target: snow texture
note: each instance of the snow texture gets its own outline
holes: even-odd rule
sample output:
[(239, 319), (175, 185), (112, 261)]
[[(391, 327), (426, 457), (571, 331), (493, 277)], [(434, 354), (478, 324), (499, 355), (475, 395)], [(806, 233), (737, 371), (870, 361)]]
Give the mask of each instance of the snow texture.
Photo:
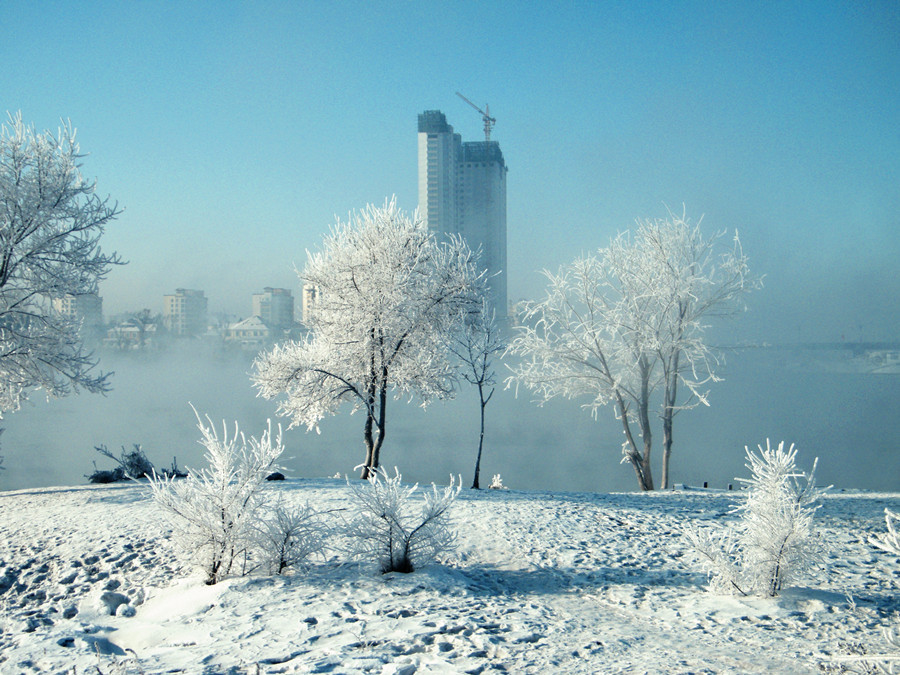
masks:
[[(158, 674), (163, 672), (202, 673), (820, 673), (820, 667), (850, 667), (860, 655), (892, 653), (882, 631), (893, 624), (900, 570), (899, 557), (869, 545), (870, 536), (884, 531), (883, 510), (900, 511), (900, 494), (833, 494), (824, 496), (815, 521), (828, 549), (824, 574), (773, 598), (718, 596), (705, 593), (706, 579), (688, 558), (679, 532), (684, 521), (734, 522), (733, 493), (696, 490), (632, 494), (545, 493), (510, 490), (462, 491), (451, 515), (458, 539), (456, 559), (406, 574), (379, 574), (368, 566), (323, 561), (294, 576), (231, 578), (211, 587), (179, 562), (169, 533), (160, 522), (146, 485), (110, 485), (0, 492), (0, 673), (105, 672)], [(347, 508), (353, 495), (343, 480), (289, 480), (267, 487), (287, 505), (315, 504), (317, 509)], [(108, 591), (126, 596), (135, 616), (111, 615), (97, 607), (97, 599)]]

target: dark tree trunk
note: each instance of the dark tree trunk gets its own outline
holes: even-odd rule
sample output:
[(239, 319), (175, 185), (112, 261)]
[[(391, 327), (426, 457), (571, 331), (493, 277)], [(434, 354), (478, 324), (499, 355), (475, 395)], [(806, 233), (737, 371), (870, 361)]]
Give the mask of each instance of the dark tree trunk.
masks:
[(662, 423), (663, 429), (662, 473), (661, 479), (662, 483), (662, 489), (667, 489), (669, 486), (669, 468), (671, 451), (673, 440), (672, 430), (673, 424), (673, 416), (674, 410), (669, 406), (664, 410)]
[(370, 472), (370, 467), (372, 467), (374, 454), (373, 420), (371, 413), (367, 413), (364, 431), (364, 439), (366, 450), (366, 454), (365, 461), (362, 466), (360, 479), (368, 479)]
[(378, 425), (378, 432), (374, 446), (372, 470), (377, 470), (380, 466), (380, 453), (386, 434), (386, 414), (387, 392), (387, 374), (386, 369), (381, 384), (379, 394)]
[(480, 465), (482, 454), (485, 431), (485, 408), (490, 399), (493, 394), (493, 388), (486, 400), (483, 393), (483, 386), (480, 382), (478, 385), (481, 409), (480, 416), (480, 433), (478, 449), (474, 472), (474, 477), (472, 487), (474, 489), (480, 489), (479, 481), (480, 477)]
[[(373, 348), (369, 356), (369, 376), (366, 394), (366, 419), (364, 429), (364, 439), (366, 450), (366, 457), (361, 472), (360, 478), (367, 479), (377, 467), (378, 456), (380, 448), (380, 442), (383, 436), (383, 427), (379, 426), (377, 437), (375, 432), (376, 420), (375, 401), (378, 384), (376, 373), (376, 353)], [(374, 342), (375, 334), (374, 327), (370, 332)]]
[(663, 414), (662, 418), (663, 432), (662, 477), (662, 488), (666, 490), (669, 486), (669, 470), (670, 458), (673, 442), (673, 419), (676, 411), (675, 407), (677, 395), (679, 360), (680, 353), (675, 353), (673, 365), (666, 374)]
[(381, 406), (377, 414), (379, 419), (375, 420), (375, 411), (367, 415), (365, 426), (364, 437), (366, 452), (366, 458), (362, 468), (360, 478), (366, 479), (378, 469), (380, 465), (380, 451), (384, 441), (385, 435), (385, 415), (384, 406), (386, 397), (382, 395)]
[(642, 490), (649, 491), (654, 489), (651, 464), (650, 463), (652, 447), (652, 434), (649, 415), (649, 385), (650, 367), (643, 358), (641, 364), (641, 391), (638, 415), (638, 421), (643, 442), (642, 468), (643, 478)]
[(370, 378), (367, 386), (366, 413), (366, 418), (364, 428), (364, 441), (366, 449), (366, 456), (365, 461), (362, 467), (360, 478), (367, 479), (377, 465), (375, 463), (376, 454), (375, 421), (375, 402), (376, 384), (374, 366), (374, 351), (370, 359)]
[(643, 478), (642, 490), (653, 490), (652, 470), (650, 462), (652, 447), (652, 434), (650, 426), (648, 407), (648, 401), (642, 400), (639, 413), (639, 423), (643, 444), (643, 452), (641, 460)]
[(642, 456), (634, 438), (628, 419), (627, 412), (627, 408), (621, 396), (617, 394), (617, 404), (619, 411), (627, 444), (630, 450), (626, 455), (634, 470), (641, 490), (646, 491), (653, 490), (653, 485), (652, 474), (649, 466)]

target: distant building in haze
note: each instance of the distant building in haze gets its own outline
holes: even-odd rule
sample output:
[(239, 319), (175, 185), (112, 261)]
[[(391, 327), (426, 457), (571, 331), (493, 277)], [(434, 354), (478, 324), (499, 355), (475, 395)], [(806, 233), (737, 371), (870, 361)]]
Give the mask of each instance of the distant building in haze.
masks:
[(226, 343), (239, 345), (243, 349), (257, 352), (270, 344), (281, 331), (273, 328), (266, 324), (259, 316), (256, 315), (230, 325), (225, 329), (223, 337)]
[(314, 310), (314, 307), (319, 294), (319, 289), (316, 285), (308, 283), (304, 283), (302, 287), (301, 309), (302, 313), (302, 320), (304, 324), (308, 324)]
[(164, 324), (171, 334), (179, 336), (199, 336), (205, 334), (207, 327), (207, 299), (203, 291), (179, 288), (174, 294), (164, 295), (164, 307), (163, 316)]
[(82, 322), (83, 328), (95, 329), (103, 326), (102, 299), (96, 294), (89, 294), (81, 295), (67, 294), (60, 297), (53, 298), (52, 303), (54, 311), (70, 320)]
[(473, 250), (481, 249), (480, 265), (487, 270), (491, 301), (499, 321), (505, 321), (507, 314), (507, 259), (506, 186), (507, 168), (497, 141), (462, 142), (460, 135), (455, 133), (442, 112), (431, 109), (418, 115), (418, 189), (419, 211), (431, 231), (441, 235), (460, 234)]
[(104, 326), (102, 304), (102, 298), (96, 294), (87, 294), (81, 295), (67, 294), (52, 299), (52, 306), (54, 311), (67, 319), (81, 323), (81, 336), (90, 341), (103, 338)]
[(265, 287), (263, 293), (254, 293), (252, 297), (252, 315), (259, 317), (268, 327), (273, 328), (287, 330), (291, 329), (294, 323), (294, 299), (289, 289)]

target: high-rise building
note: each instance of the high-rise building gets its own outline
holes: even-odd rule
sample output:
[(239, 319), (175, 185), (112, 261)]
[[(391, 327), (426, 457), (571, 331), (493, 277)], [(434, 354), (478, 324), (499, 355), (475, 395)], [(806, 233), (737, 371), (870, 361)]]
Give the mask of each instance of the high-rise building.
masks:
[(254, 293), (252, 297), (252, 315), (260, 318), (269, 328), (290, 329), (294, 323), (294, 300), (290, 289), (265, 287), (263, 293)]
[(172, 334), (182, 336), (199, 336), (206, 332), (207, 326), (207, 299), (203, 291), (179, 288), (174, 294), (164, 295), (164, 307), (163, 318), (165, 326)]
[(473, 250), (481, 249), (480, 265), (487, 270), (491, 301), (499, 321), (506, 321), (507, 309), (506, 178), (508, 170), (498, 143), (494, 141), (464, 142), (448, 123), (444, 114), (436, 110), (429, 110), (418, 115), (418, 182), (419, 210), (429, 229), (439, 235), (460, 234)]

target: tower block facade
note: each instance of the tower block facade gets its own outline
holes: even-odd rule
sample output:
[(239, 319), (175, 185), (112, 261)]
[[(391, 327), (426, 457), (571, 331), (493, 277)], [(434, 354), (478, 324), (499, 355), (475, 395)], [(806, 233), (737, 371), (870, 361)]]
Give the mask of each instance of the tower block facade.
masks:
[(472, 249), (481, 251), (480, 264), (487, 271), (490, 300), (499, 322), (505, 322), (507, 314), (506, 178), (508, 170), (498, 143), (494, 141), (464, 142), (448, 123), (444, 114), (436, 109), (420, 113), (418, 120), (418, 187), (419, 211), (430, 231), (439, 235), (460, 234)]

